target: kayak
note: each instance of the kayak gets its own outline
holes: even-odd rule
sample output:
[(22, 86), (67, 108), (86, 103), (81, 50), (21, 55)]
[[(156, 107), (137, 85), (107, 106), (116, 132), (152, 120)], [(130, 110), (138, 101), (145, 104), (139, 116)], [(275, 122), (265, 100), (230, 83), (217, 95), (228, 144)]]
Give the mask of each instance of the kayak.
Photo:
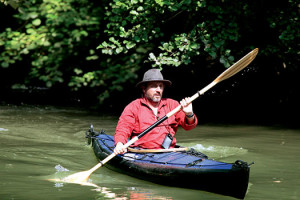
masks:
[[(187, 149), (180, 147), (172, 149), (158, 151), (150, 150), (132, 149), (126, 153), (121, 155), (117, 155), (104, 165), (108, 169), (141, 179), (155, 183), (171, 186), (202, 190), (243, 199), (245, 196), (248, 186), (250, 169), (250, 165), (246, 162), (238, 160), (233, 163), (228, 163), (217, 161), (210, 159), (204, 154), (193, 149)], [(113, 153), (114, 147), (114, 137), (105, 133), (106, 132), (102, 130), (98, 133), (91, 128), (86, 132), (86, 136), (88, 139), (88, 143), (92, 145), (93, 150), (96, 156), (100, 161), (104, 159), (108, 156)]]

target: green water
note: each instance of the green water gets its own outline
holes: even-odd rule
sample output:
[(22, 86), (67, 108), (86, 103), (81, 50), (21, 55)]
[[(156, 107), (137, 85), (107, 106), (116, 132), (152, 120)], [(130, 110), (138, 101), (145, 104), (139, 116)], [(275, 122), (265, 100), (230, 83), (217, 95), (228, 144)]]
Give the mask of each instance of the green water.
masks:
[[(114, 172), (102, 167), (92, 174), (90, 181), (97, 186), (85, 186), (47, 181), (46, 179), (61, 178), (79, 171), (87, 170), (96, 165), (97, 161), (90, 146), (86, 145), (84, 135), (90, 124), (93, 124), (96, 130), (104, 129), (108, 133), (113, 134), (118, 117), (95, 115), (82, 110), (67, 108), (17, 106), (0, 106), (0, 199), (9, 200), (23, 199), (28, 200), (41, 199), (45, 200), (56, 199), (97, 199), (120, 199), (124, 200), (153, 199), (184, 200), (195, 199), (235, 199), (230, 197), (215, 194), (202, 191), (163, 186), (144, 181)], [(233, 162), (238, 159), (256, 163), (251, 166), (249, 189), (245, 199), (251, 200), (270, 199), (300, 199), (300, 158), (299, 154), (300, 146), (300, 130), (286, 129), (276, 127), (215, 125), (202, 125), (191, 131), (187, 132), (180, 129), (177, 134), (177, 138), (180, 144), (200, 150), (210, 157), (220, 161)]]

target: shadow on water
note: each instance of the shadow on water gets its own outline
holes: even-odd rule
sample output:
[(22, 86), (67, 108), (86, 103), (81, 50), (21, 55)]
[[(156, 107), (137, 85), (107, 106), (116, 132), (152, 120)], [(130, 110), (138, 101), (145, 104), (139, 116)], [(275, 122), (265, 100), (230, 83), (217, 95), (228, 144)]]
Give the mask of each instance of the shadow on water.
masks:
[[(104, 129), (108, 134), (113, 134), (117, 121), (117, 117), (111, 116), (104, 116), (90, 113), (83, 110), (69, 108), (21, 106), (0, 106), (0, 174), (1, 178), (0, 187), (0, 193), (1, 199), (109, 199), (219, 199), (231, 199), (233, 198), (202, 191), (170, 187), (155, 184), (134, 178), (111, 171), (103, 167), (92, 174), (90, 182), (96, 185), (88, 186), (47, 181), (46, 179), (61, 178), (74, 173), (89, 169), (95, 165), (97, 161), (90, 147), (86, 145), (85, 132), (92, 123), (96, 129)], [(299, 188), (300, 180), (298, 176), (300, 168), (300, 159), (298, 155), (300, 142), (300, 131), (296, 129), (288, 129), (273, 127), (238, 125), (216, 125), (200, 125), (195, 129), (188, 132), (179, 129), (177, 136), (179, 144), (197, 149), (214, 159), (227, 162), (233, 162), (238, 159), (250, 162), (254, 160), (255, 164), (251, 166), (250, 185), (246, 199), (300, 199)]]

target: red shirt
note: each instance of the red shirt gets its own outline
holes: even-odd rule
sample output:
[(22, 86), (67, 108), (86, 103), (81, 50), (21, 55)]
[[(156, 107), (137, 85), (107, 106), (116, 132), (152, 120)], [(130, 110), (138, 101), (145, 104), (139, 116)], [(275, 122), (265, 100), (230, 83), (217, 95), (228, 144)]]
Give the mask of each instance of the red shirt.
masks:
[[(142, 132), (158, 120), (177, 107), (179, 104), (178, 102), (172, 99), (167, 99), (165, 98), (161, 99), (156, 116), (152, 110), (147, 104), (145, 98), (140, 98), (135, 100), (126, 106), (118, 121), (114, 138), (115, 138), (115, 145), (119, 142), (126, 144), (128, 140), (136, 136)], [(197, 126), (198, 120), (196, 116), (193, 124), (188, 124), (185, 118), (185, 114), (181, 109), (179, 112), (172, 116), (167, 119), (145, 135), (132, 145), (142, 148), (151, 149), (160, 149), (163, 142), (167, 134), (170, 133), (173, 137), (171, 148), (175, 146), (176, 142), (176, 138), (174, 136), (177, 130), (179, 125), (186, 130), (191, 130)]]

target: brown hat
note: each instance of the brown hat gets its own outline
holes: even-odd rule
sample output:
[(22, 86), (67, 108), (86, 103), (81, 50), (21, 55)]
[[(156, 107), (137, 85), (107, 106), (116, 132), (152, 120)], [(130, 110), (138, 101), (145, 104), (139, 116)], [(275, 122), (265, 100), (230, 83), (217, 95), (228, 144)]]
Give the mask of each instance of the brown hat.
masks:
[(163, 77), (163, 76), (159, 69), (151, 69), (147, 71), (144, 74), (143, 80), (141, 82), (137, 83), (136, 87), (138, 87), (142, 85), (144, 83), (156, 81), (164, 82), (167, 86), (169, 86), (173, 83), (172, 82), (168, 80), (164, 80)]

